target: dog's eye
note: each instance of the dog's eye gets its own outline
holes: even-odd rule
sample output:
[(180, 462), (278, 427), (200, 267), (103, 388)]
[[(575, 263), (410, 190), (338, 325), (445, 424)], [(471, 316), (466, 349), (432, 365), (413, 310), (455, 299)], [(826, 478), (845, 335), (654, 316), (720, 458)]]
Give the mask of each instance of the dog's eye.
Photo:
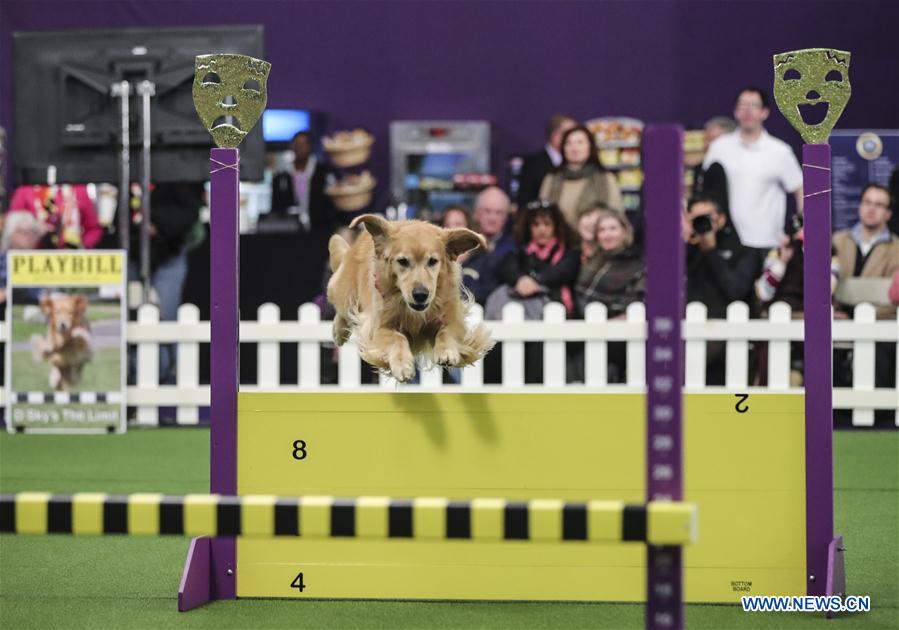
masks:
[(439, 261), (436, 257), (432, 257), (428, 259), (427, 264), (430, 267), (436, 266)]
[(402, 267), (404, 268), (408, 268), (410, 266), (410, 262), (408, 258), (402, 257), (396, 259), (398, 264)]

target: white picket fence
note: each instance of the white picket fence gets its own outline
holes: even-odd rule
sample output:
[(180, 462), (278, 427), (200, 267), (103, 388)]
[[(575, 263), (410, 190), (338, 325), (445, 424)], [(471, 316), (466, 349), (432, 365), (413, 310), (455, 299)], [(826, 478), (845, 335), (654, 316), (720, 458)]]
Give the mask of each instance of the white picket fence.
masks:
[[(644, 373), (645, 309), (641, 303), (630, 304), (624, 319), (608, 321), (605, 307), (597, 302), (588, 307), (584, 320), (566, 320), (564, 307), (556, 302), (545, 306), (543, 321), (525, 321), (522, 306), (510, 302), (504, 310), (502, 321), (487, 321), (494, 339), (502, 343), (502, 389), (578, 392), (591, 391), (642, 393), (645, 389)], [(684, 328), (686, 360), (685, 392), (730, 393), (776, 392), (800, 393), (803, 389), (790, 386), (790, 342), (803, 340), (803, 321), (792, 319), (789, 306), (780, 302), (771, 307), (768, 319), (750, 319), (748, 306), (737, 301), (728, 307), (726, 320), (707, 320), (705, 306), (696, 302), (687, 306)], [(282, 321), (277, 305), (269, 304), (259, 307), (256, 321), (240, 322), (240, 342), (257, 343), (257, 379), (254, 385), (241, 385), (241, 391), (319, 391), (350, 390), (431, 391), (496, 390), (497, 386), (484, 385), (483, 362), (462, 370), (460, 384), (444, 384), (440, 369), (422, 370), (419, 384), (400, 384), (382, 375), (374, 385), (362, 385), (362, 366), (352, 342), (339, 350), (337, 385), (322, 385), (320, 370), (322, 343), (331, 343), (331, 321), (321, 321), (319, 308), (312, 303), (300, 306), (297, 320)], [(210, 386), (200, 384), (200, 345), (210, 341), (210, 322), (200, 320), (198, 307), (188, 304), (180, 306), (177, 322), (160, 322), (156, 306), (144, 305), (139, 309), (137, 321), (127, 325), (127, 343), (137, 345), (136, 384), (127, 389), (128, 404), (136, 407), (136, 425), (159, 425), (159, 407), (175, 407), (177, 424), (198, 424), (201, 407), (209, 406)], [(854, 319), (833, 321), (834, 348), (852, 348), (852, 387), (834, 389), (834, 408), (852, 410), (852, 425), (873, 426), (875, 409), (893, 410), (899, 427), (899, 389), (875, 387), (875, 342), (899, 342), (899, 320), (876, 321), (874, 307), (864, 304), (855, 308)], [(725, 386), (706, 385), (706, 342), (719, 339), (726, 342)], [(768, 341), (768, 386), (749, 387), (749, 342)], [(540, 385), (525, 385), (525, 342), (543, 342), (544, 382)], [(585, 341), (584, 383), (566, 383), (566, 342)], [(626, 372), (623, 383), (608, 384), (607, 342), (626, 343)], [(160, 344), (176, 344), (177, 366), (176, 385), (158, 385)], [(281, 343), (297, 343), (298, 384), (280, 384)], [(470, 317), (476, 322), (482, 318), (481, 308), (476, 307)], [(6, 326), (0, 328), (0, 342), (7, 338)]]

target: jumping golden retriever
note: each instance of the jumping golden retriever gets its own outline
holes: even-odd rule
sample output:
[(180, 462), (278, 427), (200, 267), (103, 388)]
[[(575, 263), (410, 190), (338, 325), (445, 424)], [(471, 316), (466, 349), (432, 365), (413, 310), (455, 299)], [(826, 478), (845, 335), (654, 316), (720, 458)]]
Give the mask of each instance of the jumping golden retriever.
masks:
[(47, 319), (47, 336), (35, 335), (31, 338), (32, 350), (35, 360), (46, 360), (50, 365), (49, 385), (52, 390), (67, 391), (78, 385), (81, 380), (84, 366), (93, 359), (92, 341), (89, 322), (86, 316), (87, 298), (82, 295), (59, 295), (51, 297), (45, 296), (40, 299), (40, 306)]
[(351, 247), (339, 234), (329, 240), (330, 265), (333, 273), (327, 288), (327, 297), (336, 310), (332, 335), (337, 345), (343, 345), (355, 330), (362, 359), (402, 382), (410, 380), (415, 375), (415, 357), (420, 356), (442, 366), (463, 367), (483, 357), (494, 345), (486, 328), (479, 324), (468, 331), (464, 321), (472, 299), (461, 286), (461, 271), (457, 259), (463, 253), (487, 246), (483, 236), (466, 229), (447, 230), (421, 221), (390, 222), (379, 216), (367, 214), (354, 219), (350, 226), (364, 225), (365, 230)]

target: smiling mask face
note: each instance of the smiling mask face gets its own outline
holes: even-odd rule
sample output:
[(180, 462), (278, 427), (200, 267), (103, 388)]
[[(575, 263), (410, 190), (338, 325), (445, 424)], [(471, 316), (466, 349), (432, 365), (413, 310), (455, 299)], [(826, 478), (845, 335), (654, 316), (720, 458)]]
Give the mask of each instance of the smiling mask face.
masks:
[(850, 52), (818, 48), (781, 53), (774, 56), (774, 91), (775, 99), (780, 110), (807, 143), (818, 144), (826, 143), (829, 135), (848, 102), (851, 92), (849, 74)]
[(259, 119), (265, 107), (267, 99), (267, 80), (271, 66), (269, 62), (238, 54), (214, 54), (196, 56), (195, 75), (192, 92), (196, 110), (205, 127), (212, 135), (217, 146), (221, 148), (236, 148)]

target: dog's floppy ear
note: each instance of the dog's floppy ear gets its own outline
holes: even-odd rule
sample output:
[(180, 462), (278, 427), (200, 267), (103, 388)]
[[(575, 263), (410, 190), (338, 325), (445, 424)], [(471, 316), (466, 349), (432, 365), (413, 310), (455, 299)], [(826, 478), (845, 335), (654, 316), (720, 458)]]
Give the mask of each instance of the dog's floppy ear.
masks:
[(460, 255), (464, 253), (478, 248), (487, 249), (487, 243), (483, 236), (465, 228), (455, 228), (457, 229), (445, 230), (445, 235), (446, 251), (450, 258), (454, 260)]
[(87, 300), (86, 296), (82, 295), (77, 295), (74, 300), (76, 309), (76, 313), (80, 316), (83, 315), (86, 310), (87, 306)]
[(350, 224), (350, 228), (354, 228), (361, 223), (372, 237), (376, 247), (379, 251), (386, 241), (391, 229), (390, 222), (378, 215), (370, 214), (365, 214), (355, 218)]
[(48, 315), (52, 312), (53, 308), (53, 299), (47, 296), (42, 296), (39, 301), (40, 308), (43, 313)]

